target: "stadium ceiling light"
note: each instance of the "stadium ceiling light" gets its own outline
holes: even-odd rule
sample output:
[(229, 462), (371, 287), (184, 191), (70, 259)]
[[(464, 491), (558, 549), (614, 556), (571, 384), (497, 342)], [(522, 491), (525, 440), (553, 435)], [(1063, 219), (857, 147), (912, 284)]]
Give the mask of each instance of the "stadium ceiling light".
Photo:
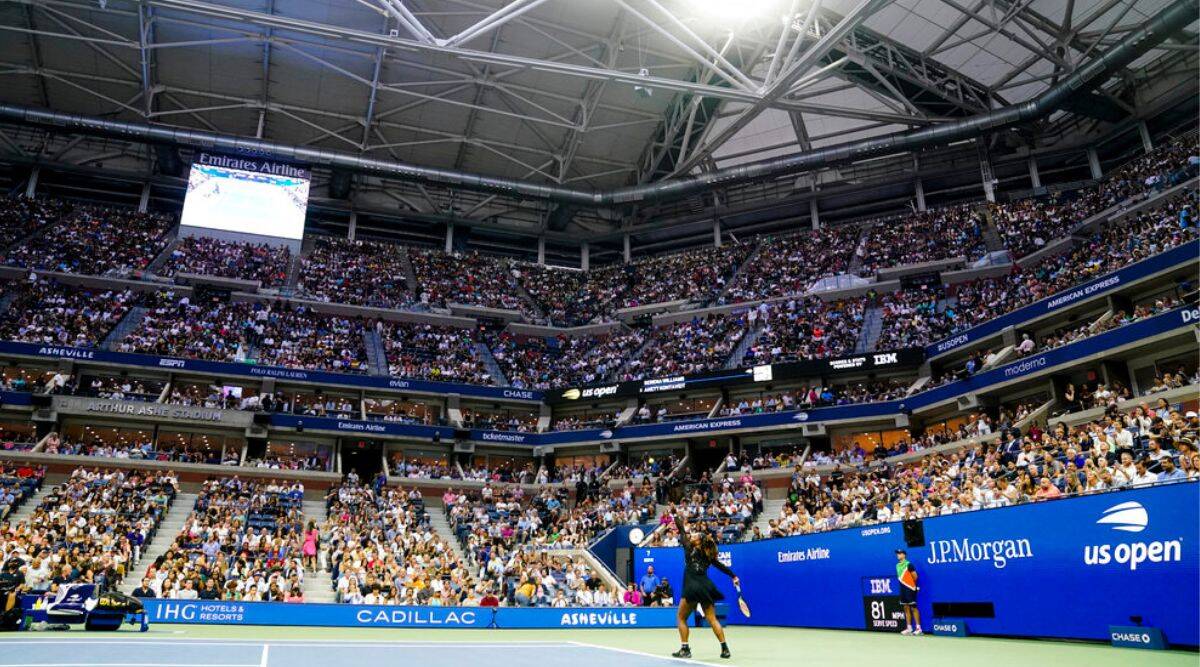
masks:
[(770, 11), (781, 4), (780, 0), (689, 0), (690, 4), (696, 8), (700, 15), (706, 18), (728, 22), (742, 23), (757, 19), (767, 15)]

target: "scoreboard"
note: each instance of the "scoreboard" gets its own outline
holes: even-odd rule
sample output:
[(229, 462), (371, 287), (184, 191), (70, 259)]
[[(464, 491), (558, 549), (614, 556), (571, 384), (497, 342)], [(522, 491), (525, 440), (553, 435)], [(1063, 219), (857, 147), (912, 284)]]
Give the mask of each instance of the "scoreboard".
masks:
[(862, 577), (863, 604), (866, 629), (871, 631), (899, 633), (906, 627), (904, 612), (899, 600), (898, 581), (893, 575)]

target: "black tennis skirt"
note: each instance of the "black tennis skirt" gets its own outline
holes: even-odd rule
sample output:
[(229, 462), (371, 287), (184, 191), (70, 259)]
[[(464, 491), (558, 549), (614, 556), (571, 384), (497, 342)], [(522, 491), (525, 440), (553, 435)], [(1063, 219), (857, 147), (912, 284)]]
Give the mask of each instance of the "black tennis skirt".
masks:
[(723, 595), (708, 576), (694, 574), (687, 572), (684, 579), (684, 584), (681, 596), (690, 603), (707, 606), (724, 599)]

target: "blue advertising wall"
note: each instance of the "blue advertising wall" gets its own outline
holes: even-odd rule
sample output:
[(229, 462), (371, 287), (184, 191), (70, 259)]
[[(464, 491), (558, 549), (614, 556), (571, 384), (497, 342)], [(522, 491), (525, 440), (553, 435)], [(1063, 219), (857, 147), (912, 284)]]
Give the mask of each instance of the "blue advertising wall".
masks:
[(1107, 293), (1136, 281), (1187, 262), (1195, 262), (1200, 254), (1200, 239), (1182, 245), (1059, 293), (961, 332), (927, 347), (926, 356), (931, 359), (1002, 331), (1009, 326), (1015, 326), (1045, 314), (1073, 305), (1087, 298)]
[(221, 625), (262, 625), (352, 627), (522, 629), (575, 628), (654, 628), (675, 627), (675, 610), (670, 608), (562, 608), (423, 607), (333, 604), (291, 604), (285, 603), (144, 599), (149, 623), (175, 623)]
[[(1109, 625), (1131, 625), (1130, 616), (1140, 616), (1146, 626), (1161, 628), (1172, 645), (1200, 644), (1200, 535), (1200, 484), (1190, 482), (925, 519), (926, 546), (907, 550), (920, 578), (919, 608), (926, 631), (933, 625), (933, 602), (991, 602), (995, 618), (965, 618), (970, 634), (1109, 640)], [(721, 546), (721, 556), (739, 577), (753, 616), (747, 619), (731, 604), (729, 620), (734, 623), (865, 630), (870, 594), (888, 586), (897, 593), (894, 549), (904, 547), (902, 523), (895, 522), (860, 528)], [(634, 573), (639, 579), (649, 565), (670, 579), (678, 596), (682, 580), (682, 550), (677, 548), (636, 549)], [(711, 578), (730, 600), (734, 599), (729, 579), (712, 569)], [(1121, 523), (1099, 523), (1100, 519), (1119, 506)]]
[(506, 387), (459, 384), (381, 376), (308, 370), (240, 363), (211, 361), (109, 351), (103, 349), (45, 345), (12, 341), (0, 341), (0, 353), (17, 355), (90, 361), (181, 371), (190, 371), (234, 377), (266, 378), (367, 388), (401, 390), (436, 393), (456, 393), (471, 397), (541, 401), (542, 393), (537, 391)]

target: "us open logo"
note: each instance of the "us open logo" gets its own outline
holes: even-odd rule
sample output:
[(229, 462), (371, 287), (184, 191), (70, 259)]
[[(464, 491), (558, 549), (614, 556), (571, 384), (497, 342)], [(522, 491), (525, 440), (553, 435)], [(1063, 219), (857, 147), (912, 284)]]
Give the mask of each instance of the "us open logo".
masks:
[(1097, 524), (1110, 525), (1113, 530), (1136, 533), (1145, 530), (1149, 521), (1148, 512), (1140, 503), (1133, 501), (1117, 504), (1105, 510), (1096, 522)]

